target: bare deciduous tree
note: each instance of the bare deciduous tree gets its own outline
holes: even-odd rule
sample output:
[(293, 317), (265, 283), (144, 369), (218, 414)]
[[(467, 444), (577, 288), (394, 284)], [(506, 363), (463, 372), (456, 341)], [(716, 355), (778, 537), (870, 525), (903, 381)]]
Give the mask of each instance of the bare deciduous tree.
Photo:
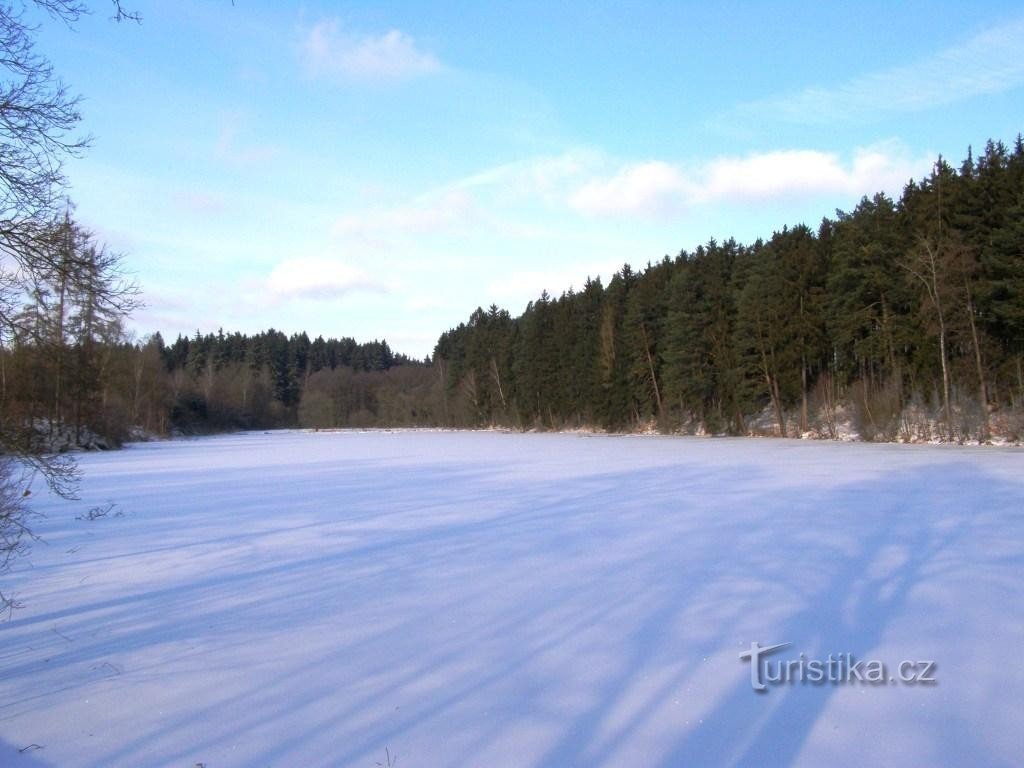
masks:
[(948, 289), (946, 282), (948, 259), (941, 243), (922, 237), (917, 246), (902, 263), (902, 267), (917, 281), (924, 290), (925, 297), (934, 314), (937, 335), (942, 376), (942, 403), (946, 428), (948, 433), (952, 433), (951, 386), (947, 347), (948, 331), (946, 293)]
[[(62, 297), (69, 291), (91, 296), (92, 306), (113, 307), (123, 300), (123, 282), (103, 282), (117, 265), (105, 251), (93, 249), (85, 268), (71, 270), (67, 250), (53, 245), (67, 186), (63, 163), (81, 153), (88, 145), (89, 137), (77, 134), (80, 101), (54, 72), (50, 61), (35, 47), (39, 16), (72, 26), (90, 7), (78, 0), (14, 0), (0, 4), (0, 350), (26, 331), (19, 308), (43, 284), (57, 275), (60, 279)], [(72, 461), (50, 455), (38, 443), (23, 438), (34, 425), (7, 413), (7, 382), (4, 370), (0, 402), (0, 571), (6, 569), (31, 535), (27, 525), (29, 511), (24, 502), (28, 478), (38, 473), (60, 495), (73, 496), (78, 473)], [(138, 15), (122, 6), (121, 0), (111, 0), (116, 21), (139, 21)], [(0, 595), (0, 606), (11, 608), (10, 600)]]

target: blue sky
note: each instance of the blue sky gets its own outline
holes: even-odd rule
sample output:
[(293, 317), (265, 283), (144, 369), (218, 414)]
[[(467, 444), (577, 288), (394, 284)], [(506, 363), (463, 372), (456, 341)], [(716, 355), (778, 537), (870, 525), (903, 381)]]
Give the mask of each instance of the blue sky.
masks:
[(517, 313), (544, 288), (555, 295), (593, 275), (606, 279), (626, 261), (637, 267), (714, 238), (756, 239), (788, 224), (811, 224), (880, 189), (896, 195), (908, 178), (924, 176), (939, 152), (955, 161), (990, 137), (1010, 141), (1024, 128), (1024, 11), (1014, 2), (941, 3), (700, 3), (258, 2), (254, 0), (129, 0), (144, 18), (141, 25), (111, 23), (106, 5), (96, 0), (97, 13), (70, 30), (49, 23), (40, 42), (69, 86), (85, 95), (83, 128), (95, 137), (90, 152), (67, 167), (80, 218), (124, 258), (144, 289), (145, 308), (130, 323), (135, 333), (277, 329), (387, 341), (415, 357), (431, 353), (438, 334), (492, 301)]

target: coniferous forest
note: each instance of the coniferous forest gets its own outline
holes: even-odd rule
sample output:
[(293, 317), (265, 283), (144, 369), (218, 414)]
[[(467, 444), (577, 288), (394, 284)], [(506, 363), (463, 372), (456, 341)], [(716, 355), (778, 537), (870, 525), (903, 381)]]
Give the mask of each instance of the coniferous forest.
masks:
[(954, 167), (940, 157), (929, 177), (909, 182), (896, 200), (879, 193), (813, 227), (795, 224), (751, 244), (716, 240), (637, 269), (625, 265), (605, 283), (594, 278), (556, 298), (544, 292), (517, 317), (493, 305), (439, 336), (432, 359), (417, 361), (391, 351), (388, 344), (267, 331), (253, 336), (223, 333), (132, 341), (123, 332), (124, 311), (131, 308), (133, 288), (116, 280), (116, 262), (68, 217), (54, 225), (54, 241), (69, 251), (67, 262), (101, 277), (105, 291), (66, 290), (60, 269), (37, 283), (1, 353), (4, 433), (19, 425), (35, 425), (25, 440), (64, 424), (67, 443), (117, 444), (139, 429), (152, 434), (195, 433), (243, 428), (413, 426), (640, 429), (695, 433), (841, 436), (845, 425), (864, 440), (1020, 438), (1024, 423), (1024, 147), (1019, 136), (1010, 148), (995, 140)]
[(594, 279), (556, 299), (543, 294), (516, 319), (495, 307), (474, 312), (467, 323), (441, 336), (434, 359), (446, 384), (446, 419), (455, 423), (559, 427), (594, 425), (621, 431), (652, 424), (665, 431), (798, 434), (812, 429), (823, 436), (837, 436), (841, 419), (848, 418), (863, 439), (986, 439), (994, 429), (1017, 438), (1024, 391), (1024, 146), (1019, 136), (1012, 149), (991, 140), (978, 158), (970, 151), (957, 169), (940, 158), (928, 178), (908, 183), (897, 201), (878, 194), (812, 228), (799, 223), (749, 245), (714, 241), (635, 271), (626, 264), (606, 285)]

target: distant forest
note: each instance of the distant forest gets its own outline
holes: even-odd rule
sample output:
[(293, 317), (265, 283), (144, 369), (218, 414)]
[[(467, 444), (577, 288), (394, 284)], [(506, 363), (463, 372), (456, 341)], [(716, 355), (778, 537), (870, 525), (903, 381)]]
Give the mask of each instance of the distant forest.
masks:
[(544, 293), (517, 317), (495, 306), (474, 311), (468, 321), (442, 334), (430, 359), (420, 362), (394, 353), (384, 341), (362, 342), (269, 331), (257, 335), (199, 334), (167, 344), (158, 334), (139, 343), (126, 340), (119, 321), (84, 316), (55, 284), (37, 291), (22, 314), (32, 319), (0, 351), (4, 425), (36, 424), (32, 436), (63, 424), (79, 443), (85, 433), (117, 443), (138, 428), (157, 434), (294, 426), (325, 428), (385, 426), (652, 429), (666, 432), (835, 436), (849, 423), (863, 439), (986, 439), (993, 434), (1018, 440), (1024, 430), (1024, 147), (1019, 135), (1012, 148), (994, 140), (955, 168), (940, 158), (928, 178), (909, 182), (897, 201), (880, 193), (812, 228), (799, 223), (746, 246), (731, 239), (707, 244), (635, 270), (627, 264), (605, 284), (594, 278), (556, 298)]

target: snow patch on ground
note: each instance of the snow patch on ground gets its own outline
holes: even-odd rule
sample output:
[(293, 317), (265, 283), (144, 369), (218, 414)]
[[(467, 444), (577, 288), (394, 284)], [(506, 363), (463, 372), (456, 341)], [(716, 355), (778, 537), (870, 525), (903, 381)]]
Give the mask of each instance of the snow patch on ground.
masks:
[[(81, 455), (85, 478), (80, 501), (62, 501), (37, 490), (44, 540), (7, 581), (26, 606), (0, 627), (0, 766), (375, 766), (388, 752), (406, 766), (935, 766), (1016, 764), (1024, 748), (1024, 668), (1013, 655), (1024, 634), (1024, 454), (1018, 449), (799, 441), (405, 431), (309, 433), (296, 431), (135, 444), (123, 451)], [(787, 643), (812, 658), (834, 652), (884, 660), (929, 659), (938, 662), (936, 687), (794, 686), (755, 695), (739, 653), (754, 643)], [(113, 502), (124, 515), (82, 520), (84, 511)]]

